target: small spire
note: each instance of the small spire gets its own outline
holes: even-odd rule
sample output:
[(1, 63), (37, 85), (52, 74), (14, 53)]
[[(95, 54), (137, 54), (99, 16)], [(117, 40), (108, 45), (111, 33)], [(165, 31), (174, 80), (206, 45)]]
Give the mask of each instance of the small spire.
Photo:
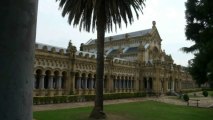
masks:
[(156, 21), (154, 21), (152, 22), (153, 26), (156, 26)]
[(84, 51), (83, 50), (84, 43), (81, 43), (80, 47), (80, 51)]
[(72, 41), (70, 40), (68, 44), (68, 49), (72, 47)]
[(126, 33), (125, 36), (126, 39), (130, 36)]

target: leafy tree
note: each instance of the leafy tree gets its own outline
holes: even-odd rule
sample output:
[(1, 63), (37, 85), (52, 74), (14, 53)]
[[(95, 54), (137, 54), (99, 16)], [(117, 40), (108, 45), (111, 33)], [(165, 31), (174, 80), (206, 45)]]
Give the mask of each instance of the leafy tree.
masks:
[(187, 39), (194, 42), (194, 45), (193, 45), (189, 47), (185, 47), (182, 49), (186, 52), (190, 52), (194, 53), (195, 57), (190, 65), (189, 71), (193, 77), (199, 85), (209, 81), (209, 84), (213, 78), (213, 55), (212, 57), (213, 49), (213, 36), (212, 38), (213, 32), (213, 1), (211, 0), (187, 0), (186, 5), (186, 12), (185, 12), (187, 23), (186, 28), (186, 32), (185, 32)]
[(97, 48), (97, 55), (96, 82), (96, 92), (95, 105), (90, 115), (91, 118), (105, 118), (105, 114), (103, 111), (103, 87), (104, 65), (104, 44), (105, 32), (107, 31), (109, 32), (113, 30), (114, 26), (116, 31), (117, 27), (119, 27), (120, 29), (123, 20), (126, 25), (133, 22), (133, 10), (136, 15), (138, 19), (139, 15), (139, 12), (143, 13), (142, 12), (145, 0), (57, 0), (55, 1), (60, 1), (59, 6), (63, 9), (62, 14), (62, 16), (68, 15), (68, 22), (69, 24), (73, 24), (73, 26), (79, 25), (80, 30), (83, 29), (89, 32), (90, 30), (95, 31), (96, 28), (97, 32), (97, 40), (96, 44)]
[(0, 82), (1, 80), (0, 89), (0, 120), (32, 120), (32, 91), (33, 65), (34, 51), (36, 30), (37, 8), (38, 4), (38, 0), (12, 0), (14, 1), (6, 0), (1, 0), (0, 9), (0, 42)]

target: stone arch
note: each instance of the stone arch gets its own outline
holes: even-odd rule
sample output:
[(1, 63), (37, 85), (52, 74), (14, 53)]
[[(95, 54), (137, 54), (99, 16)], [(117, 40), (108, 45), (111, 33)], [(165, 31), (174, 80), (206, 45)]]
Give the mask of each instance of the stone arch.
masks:
[(37, 89), (41, 88), (40, 84), (42, 76), (43, 76), (43, 72), (42, 69), (37, 69), (35, 72), (35, 79), (34, 88)]
[(88, 73), (87, 77), (88, 75), (87, 80), (87, 88), (92, 89), (93, 87), (93, 77), (92, 73)]
[(150, 89), (153, 89), (153, 79), (154, 78), (150, 77), (148, 79)]
[(61, 88), (64, 89), (66, 88), (67, 78), (67, 72), (65, 71), (62, 72), (61, 84)]
[(86, 78), (87, 76), (86, 72), (82, 72), (81, 77), (81, 88), (85, 88), (84, 89), (87, 87), (86, 84)]
[(50, 70), (46, 70), (45, 72), (44, 81), (44, 89), (48, 89), (49, 85), (48, 87), (49, 82), (49, 78), (51, 75), (51, 71)]
[(79, 71), (78, 71), (76, 72), (75, 73), (75, 89), (80, 89), (81, 87), (81, 75)]
[(36, 74), (37, 70), (41, 70), (42, 71), (41, 74), (44, 74), (45, 69), (41, 66), (37, 66), (34, 70), (34, 74)]
[(55, 70), (53, 74), (53, 88), (56, 89), (57, 89), (58, 85), (57, 87), (58, 83), (58, 79), (60, 75), (60, 72), (57, 70)]
[(144, 88), (147, 89), (148, 89), (147, 84), (147, 80), (148, 80), (145, 76), (143, 79)]
[(96, 88), (96, 74), (94, 74), (93, 77), (94, 81), (93, 88)]

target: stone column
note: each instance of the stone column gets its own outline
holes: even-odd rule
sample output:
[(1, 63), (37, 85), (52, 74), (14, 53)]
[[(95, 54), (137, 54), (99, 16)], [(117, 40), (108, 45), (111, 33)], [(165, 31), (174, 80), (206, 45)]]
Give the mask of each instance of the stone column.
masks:
[(147, 90), (151, 89), (150, 88), (150, 86), (149, 79), (145, 79), (147, 80)]
[(79, 75), (78, 82), (78, 89), (81, 89), (81, 77)]
[(49, 89), (53, 89), (53, 76), (49, 76), (48, 81), (48, 87)]
[(89, 85), (88, 88), (89, 89), (93, 88), (92, 87), (91, 82), (92, 84), (92, 82), (91, 78), (88, 78)]
[(172, 81), (172, 89), (170, 90), (174, 91), (175, 83), (173, 79)]
[(91, 78), (91, 89), (94, 89), (94, 78)]
[(124, 83), (124, 89), (127, 89), (127, 80), (125, 78)]
[(81, 84), (81, 89), (85, 88), (84, 87), (84, 78), (82, 77), (79, 79), (81, 80), (80, 84), (81, 82), (80, 86)]
[(119, 78), (117, 76), (116, 83), (116, 89), (119, 89)]
[(84, 80), (85, 81), (84, 84), (84, 86), (85, 84), (84, 89), (87, 89), (87, 83), (88, 81), (86, 76)]
[(122, 82), (122, 88), (125, 89), (125, 79), (123, 79)]
[(132, 89), (132, 80), (130, 80), (130, 89)]
[(114, 89), (117, 89), (117, 79), (115, 77), (114, 82)]
[(123, 79), (119, 80), (121, 81), (120, 86), (121, 84), (121, 89), (123, 89)]
[(44, 75), (41, 75), (39, 78), (39, 89), (44, 89)]
[(119, 79), (118, 78), (117, 83), (118, 89), (122, 88), (121, 87), (120, 82), (121, 84), (121, 80)]
[(181, 80), (179, 80), (179, 90), (183, 89), (182, 88), (181, 84), (182, 86), (181, 81)]
[(58, 82), (57, 88), (60, 89), (61, 89), (61, 84), (62, 80), (60, 79), (63, 77), (59, 76), (58, 77), (57, 82), (58, 80), (57, 84)]
[(130, 88), (129, 87), (128, 84), (129, 86), (129, 80), (126, 79), (126, 89)]
[(116, 89), (116, 78), (114, 78), (114, 80), (113, 84), (114, 88), (112, 89)]
[(96, 86), (96, 78), (93, 79), (94, 81), (93, 87), (95, 90)]
[(166, 79), (167, 78), (164, 78), (163, 85), (163, 93), (166, 93), (168, 89), (167, 84), (168, 86), (168, 83)]
[(120, 89), (124, 88), (123, 87), (123, 79), (121, 79), (120, 82)]
[(78, 86), (79, 82), (76, 76), (74, 78), (75, 84), (72, 84), (75, 86), (72, 88), (77, 89), (78, 89), (79, 84)]
[(134, 84), (134, 80), (132, 80), (132, 89), (135, 89)]

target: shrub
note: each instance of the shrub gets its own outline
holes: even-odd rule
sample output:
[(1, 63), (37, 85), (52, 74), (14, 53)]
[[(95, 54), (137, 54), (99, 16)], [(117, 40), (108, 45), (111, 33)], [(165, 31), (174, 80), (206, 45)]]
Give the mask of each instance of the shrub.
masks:
[(34, 97), (33, 100), (33, 104), (37, 105), (38, 103), (39, 105), (39, 97)]
[(213, 91), (213, 88), (202, 88), (203, 91)]
[(193, 89), (182, 89), (182, 92), (185, 93), (198, 92), (203, 90), (200, 88), (195, 88)]
[(95, 95), (85, 95), (83, 96), (85, 100), (86, 101), (94, 101), (95, 99)]
[(72, 96), (67, 96), (67, 101), (70, 102), (77, 102), (78, 100), (77, 96), (75, 95), (70, 95)]
[[(74, 102), (92, 101), (94, 101), (95, 97), (95, 95), (69, 95), (67, 96), (53, 96), (49, 97), (47, 96), (43, 97), (39, 96), (33, 98), (33, 104), (53, 104), (51, 103), (55, 104), (59, 103)], [(137, 93), (114, 93), (104, 94), (104, 100), (106, 100), (121, 99), (128, 98), (145, 97), (146, 95), (147, 94), (143, 92), (139, 92)]]
[(206, 97), (208, 96), (208, 93), (205, 89), (203, 92), (203, 96)]
[(184, 94), (183, 97), (184, 101), (189, 101), (189, 96), (186, 94)]

